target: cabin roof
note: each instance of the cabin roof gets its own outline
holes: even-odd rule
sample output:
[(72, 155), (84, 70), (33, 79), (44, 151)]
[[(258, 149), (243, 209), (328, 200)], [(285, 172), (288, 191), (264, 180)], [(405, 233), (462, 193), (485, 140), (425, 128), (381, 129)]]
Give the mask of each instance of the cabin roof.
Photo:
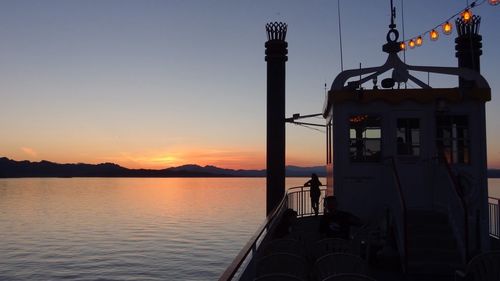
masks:
[(481, 102), (486, 102), (491, 100), (491, 90), (488, 88), (472, 88), (468, 89), (454, 88), (429, 88), (425, 89), (361, 89), (351, 90), (347, 89), (334, 91), (333, 89), (329, 91), (323, 112), (325, 116), (333, 104), (339, 104), (347, 102), (368, 103), (378, 101), (394, 104), (398, 104), (405, 101), (412, 101), (423, 104), (434, 103), (438, 100), (444, 100), (451, 103), (457, 103), (466, 100), (473, 100)]

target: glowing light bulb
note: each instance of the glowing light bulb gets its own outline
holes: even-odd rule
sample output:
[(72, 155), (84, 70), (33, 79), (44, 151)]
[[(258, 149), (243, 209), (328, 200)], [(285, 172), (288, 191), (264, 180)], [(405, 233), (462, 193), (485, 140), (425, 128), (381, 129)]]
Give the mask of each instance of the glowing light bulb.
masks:
[(422, 45), (423, 41), (422, 37), (420, 36), (418, 36), (415, 41), (415, 43), (417, 47)]
[(415, 40), (413, 39), (411, 39), (408, 44), (411, 49), (413, 49), (415, 46)]
[(488, 1), (490, 5), (495, 6), (499, 4), (500, 2), (500, 0), (490, 0)]
[(451, 22), (447, 22), (442, 25), (442, 27), (443, 33), (447, 35), (451, 34), (452, 30), (452, 25), (449, 23)]
[(467, 9), (463, 11), (461, 15), (463, 20), (466, 22), (469, 22), (472, 18), (472, 13), (470, 9)]
[(405, 50), (406, 49), (406, 45), (405, 42), (401, 42), (400, 44), (400, 48), (401, 50)]
[(439, 36), (438, 32), (434, 29), (430, 32), (430, 38), (432, 41), (436, 41), (437, 40)]

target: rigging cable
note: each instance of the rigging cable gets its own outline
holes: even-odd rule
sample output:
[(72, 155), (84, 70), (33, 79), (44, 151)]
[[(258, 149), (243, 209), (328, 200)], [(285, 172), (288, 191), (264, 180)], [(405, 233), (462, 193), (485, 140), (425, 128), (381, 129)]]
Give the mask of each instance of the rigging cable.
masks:
[(340, 0), (338, 0), (338, 22), (339, 36), (340, 52), (341, 70), (342, 72), (343, 70), (343, 47), (342, 40), (341, 25), (340, 4)]
[[(401, 9), (402, 27), (402, 32), (403, 42), (405, 42), (405, 29), (404, 12), (404, 0), (401, 0)], [(406, 49), (407, 48), (403, 49), (403, 62), (406, 63)]]
[(312, 127), (307, 125), (299, 124), (295, 124), (295, 125), (304, 127), (308, 129), (309, 129), (323, 133), (327, 133), (325, 131)]
[[(402, 26), (402, 32), (403, 42), (405, 42), (405, 28), (404, 11), (404, 0), (401, 0), (401, 8)], [(406, 48), (404, 48), (403, 51), (403, 61), (406, 65)], [(405, 82), (405, 89), (407, 89), (407, 82)]]
[[(445, 21), (424, 32), (412, 37), (409, 38), (413, 38), (422, 37), (425, 35), (438, 28), (443, 24), (451, 20), (462, 13), (464, 10), (469, 9), (476, 8), (479, 6), (483, 5), (486, 1), (487, 0), (482, 0), (480, 3), (479, 0), (475, 0), (477, 1), (474, 1), (468, 5), (467, 5), (466, 9), (463, 9), (459, 11), (450, 17)], [(405, 42), (406, 44), (406, 41), (402, 41)]]

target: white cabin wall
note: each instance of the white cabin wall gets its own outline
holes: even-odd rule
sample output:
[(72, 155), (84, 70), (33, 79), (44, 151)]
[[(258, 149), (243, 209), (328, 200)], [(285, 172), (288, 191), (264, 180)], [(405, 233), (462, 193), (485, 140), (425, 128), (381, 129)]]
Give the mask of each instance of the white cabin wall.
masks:
[[(340, 209), (349, 211), (364, 219), (369, 219), (375, 216), (383, 216), (386, 204), (387, 206), (383, 180), (384, 178), (380, 176), (386, 167), (380, 163), (351, 163), (349, 157), (349, 125), (348, 121), (350, 116), (361, 113), (378, 115), (379, 110), (369, 106), (364, 106), (353, 103), (343, 103), (342, 105), (333, 109), (334, 114), (333, 117), (333, 145), (335, 146), (334, 161), (335, 193), (338, 199)], [(386, 120), (382, 119), (382, 127), (386, 127)], [(381, 146), (384, 147), (383, 141)]]
[[(434, 114), (435, 108), (433, 104), (420, 104), (413, 101), (405, 101), (400, 104), (387, 106), (385, 115), (389, 120), (389, 125), (385, 129), (387, 132), (387, 137), (390, 141), (390, 146), (386, 146), (386, 155), (395, 159), (405, 198), (408, 208), (413, 209), (432, 209), (433, 203), (433, 196), (432, 181), (433, 177), (431, 165), (432, 165), (432, 158), (435, 154), (435, 116)], [(420, 152), (418, 156), (397, 156), (397, 149), (396, 137), (397, 129), (397, 119), (402, 118), (414, 118), (419, 119), (420, 131)]]
[[(464, 189), (466, 203), (468, 207), (469, 219), (470, 239), (469, 243), (474, 250), (477, 246), (484, 250), (489, 249), (489, 241), (488, 194), (487, 159), (485, 103), (476, 101), (465, 101), (465, 102), (454, 104), (450, 103), (447, 107), (445, 114), (450, 115), (467, 115), (469, 119), (470, 159), (470, 164), (452, 164), (453, 172), (464, 174), (471, 179), (465, 182), (468, 187)], [(479, 226), (477, 222), (477, 215), (479, 211)], [(476, 235), (479, 230), (479, 239)], [(481, 241), (478, 246), (478, 239)]]
[[(440, 175), (435, 169), (437, 152), (436, 141), (436, 103), (428, 103), (424, 104), (411, 101), (407, 101), (397, 104), (390, 104), (382, 101), (363, 104), (354, 102), (346, 102), (332, 106), (333, 134), (332, 144), (335, 148), (333, 161), (334, 165), (335, 190), (339, 203), (339, 208), (346, 210), (366, 219), (383, 213), (388, 203), (387, 192), (394, 192), (391, 178), (392, 174), (386, 161), (378, 163), (351, 163), (349, 157), (349, 127), (348, 120), (351, 115), (360, 114), (378, 115), (382, 117), (382, 158), (395, 156), (397, 164), (407, 171), (401, 171), (402, 182), (409, 208), (438, 208), (436, 198), (442, 185), (436, 177)], [(476, 206), (469, 212), (471, 223), (475, 222), (475, 210), (480, 210), (480, 216), (481, 247), (486, 247), (488, 238), (486, 156), (486, 133), (484, 109), (484, 102), (468, 101), (460, 103), (447, 103), (444, 114), (451, 115), (469, 115), (469, 131), (471, 164), (455, 164), (452, 169), (463, 171), (474, 176), (473, 195), (468, 199), (471, 206)], [(421, 153), (419, 157), (396, 156), (396, 119), (414, 117), (420, 119)], [(425, 197), (417, 198), (418, 191), (425, 191)], [(421, 205), (427, 199), (428, 204)], [(471, 225), (471, 231), (476, 229)]]

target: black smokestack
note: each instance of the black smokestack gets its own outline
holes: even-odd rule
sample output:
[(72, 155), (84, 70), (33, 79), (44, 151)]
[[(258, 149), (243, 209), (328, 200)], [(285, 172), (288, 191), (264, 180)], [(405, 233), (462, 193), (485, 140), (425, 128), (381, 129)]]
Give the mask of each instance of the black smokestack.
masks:
[(284, 195), (285, 191), (285, 83), (286, 79), (285, 64), (287, 60), (287, 48), (288, 44), (285, 40), (287, 29), (287, 24), (279, 22), (265, 24), (268, 40), (265, 44), (266, 52), (265, 60), (267, 63), (267, 153), (266, 157), (267, 173), (267, 209), (267, 215), (274, 209)]
[[(478, 34), (481, 20), (481, 17), (474, 15), (470, 20), (466, 21), (461, 18), (457, 18), (455, 22), (457, 30), (458, 36), (455, 40), (456, 46), (455, 45), (456, 55), (458, 59), (458, 66), (471, 69), (480, 72), (480, 57), (482, 54), (482, 36)], [(468, 88), (475, 87), (475, 82), (459, 78), (459, 88)]]

